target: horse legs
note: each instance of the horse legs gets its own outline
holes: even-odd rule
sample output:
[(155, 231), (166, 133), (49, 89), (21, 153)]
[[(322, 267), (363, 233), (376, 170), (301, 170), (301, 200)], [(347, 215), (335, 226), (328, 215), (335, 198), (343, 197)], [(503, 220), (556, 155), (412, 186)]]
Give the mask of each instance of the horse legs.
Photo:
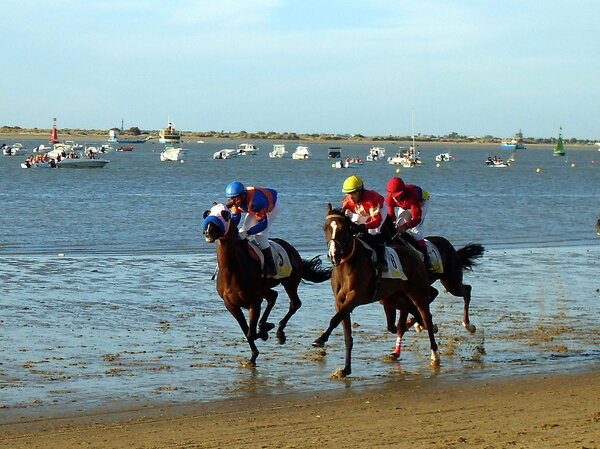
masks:
[[(249, 366), (255, 366), (257, 357), (258, 357), (259, 353), (253, 338), (251, 338), (250, 332), (251, 326), (248, 325), (245, 317), (242, 311), (239, 307), (233, 305), (228, 302), (225, 302), (225, 306), (231, 314), (237, 321), (241, 329), (246, 337), (252, 353), (252, 357), (249, 361)], [(254, 324), (256, 330), (256, 321)], [(253, 313), (250, 311), (250, 315)]]
[(349, 314), (343, 318), (342, 323), (344, 332), (345, 348), (345, 365), (340, 374), (342, 378), (351, 374), (351, 354), (353, 347), (353, 343), (352, 330), (350, 316)]
[(386, 317), (387, 329), (390, 333), (397, 333), (397, 327), (395, 322), (396, 314), (396, 309), (392, 307), (389, 307), (384, 305), (384, 309)]
[(397, 336), (396, 343), (395, 347), (393, 351), (390, 355), (391, 358), (398, 360), (400, 356), (402, 340), (404, 334), (407, 328), (408, 311), (401, 309), (400, 313), (397, 326), (396, 325), (397, 331)]
[(440, 361), (438, 350), (438, 346), (435, 340), (434, 333), (434, 328), (432, 320), (432, 316), (430, 312), (428, 303), (421, 303), (415, 302), (416, 307), (417, 307), (422, 318), (424, 323), (425, 323), (430, 341), (431, 355), (431, 361), (433, 365), (439, 365)]
[(267, 322), (269, 316), (272, 309), (275, 304), (278, 294), (276, 290), (268, 289), (264, 297), (267, 303), (267, 305), (260, 320), (258, 324), (258, 332), (257, 337), (265, 341), (269, 338), (268, 332), (274, 328), (274, 324)]
[(315, 347), (323, 347), (329, 338), (334, 329), (351, 313), (356, 306), (353, 304), (353, 300), (356, 294), (347, 294), (344, 302), (342, 297), (336, 297), (336, 307), (337, 311), (331, 319), (329, 326), (326, 331), (322, 333), (320, 337), (315, 340), (311, 345)]
[(278, 329), (276, 334), (279, 344), (284, 344), (286, 341), (286, 336), (284, 330), (290, 318), (295, 314), (297, 310), (301, 307), (302, 303), (297, 293), (297, 289), (298, 285), (283, 284), (285, 290), (290, 300), (290, 304), (289, 309), (285, 316), (279, 323)]
[(470, 323), (469, 314), (469, 307), (471, 299), (471, 293), (472, 289), (471, 285), (464, 284), (459, 280), (455, 281), (446, 279), (440, 279), (440, 281), (444, 286), (449, 293), (455, 296), (463, 297), (464, 306), (463, 313), (463, 320), (462, 324), (469, 333), (475, 333), (476, 327)]

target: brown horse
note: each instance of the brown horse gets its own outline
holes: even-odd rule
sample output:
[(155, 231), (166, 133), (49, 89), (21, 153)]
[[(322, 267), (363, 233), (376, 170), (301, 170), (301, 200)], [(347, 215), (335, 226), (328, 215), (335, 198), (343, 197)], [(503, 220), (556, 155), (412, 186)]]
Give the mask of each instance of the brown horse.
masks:
[[(469, 244), (457, 251), (447, 239), (437, 236), (429, 236), (425, 238), (435, 245), (439, 251), (443, 268), (443, 273), (429, 272), (429, 282), (433, 283), (438, 279), (449, 293), (463, 298), (463, 325), (469, 333), (475, 333), (476, 327), (470, 322), (469, 315), (472, 286), (463, 283), (463, 271), (472, 269), (476, 260), (484, 254), (484, 246), (477, 244)], [(411, 247), (407, 239), (403, 238), (395, 233), (393, 220), (388, 215), (382, 227), (382, 234), (388, 244), (406, 247), (420, 254), (417, 250)], [(395, 319), (395, 308), (385, 306), (388, 328), (392, 332), (396, 332)], [(438, 292), (433, 286), (430, 291), (430, 302), (434, 300)], [(391, 355), (395, 358), (399, 356), (400, 348), (398, 344)]]
[[(216, 247), (218, 267), (218, 272), (216, 289), (223, 300), (227, 309), (237, 321), (246, 337), (252, 352), (252, 356), (249, 361), (249, 366), (255, 366), (259, 352), (255, 343), (257, 337), (267, 341), (269, 332), (275, 325), (267, 321), (279, 293), (272, 288), (281, 283), (290, 299), (289, 311), (279, 323), (276, 336), (280, 344), (285, 343), (286, 337), (284, 330), (288, 321), (302, 305), (297, 290), (301, 279), (317, 283), (323, 282), (331, 278), (331, 269), (321, 268), (321, 261), (318, 256), (308, 261), (301, 258), (296, 249), (282, 239), (271, 239), (284, 248), (289, 258), (292, 268), (289, 276), (281, 278), (264, 278), (259, 261), (252, 256), (253, 251), (246, 240), (239, 237), (237, 228), (232, 222), (229, 210), (222, 210), (219, 219), (224, 223), (230, 223), (227, 234), (217, 220), (210, 221), (210, 211), (206, 211), (204, 215), (205, 220), (203, 224), (205, 240), (210, 243), (217, 241)], [(268, 303), (261, 317), (261, 307), (263, 299)], [(242, 309), (248, 309), (248, 322), (247, 322)]]
[[(366, 249), (356, 236), (357, 228), (341, 210), (333, 209), (329, 203), (323, 228), (328, 248), (328, 256), (334, 266), (331, 281), (335, 301), (336, 313), (331, 319), (328, 329), (313, 342), (313, 346), (323, 347), (334, 329), (341, 323), (343, 324), (346, 354), (344, 367), (339, 374), (344, 377), (351, 373), (351, 354), (353, 343), (350, 314), (357, 306), (374, 302), (379, 300), (387, 307), (392, 307), (415, 314), (421, 319), (428, 331), (432, 355), (432, 363), (439, 364), (438, 347), (434, 337), (432, 319), (429, 307), (430, 288), (428, 276), (424, 265), (413, 251), (403, 247), (392, 248), (398, 255), (407, 280), (383, 278), (377, 287), (377, 276), (371, 258), (370, 251)], [(398, 329), (406, 327), (402, 325)]]

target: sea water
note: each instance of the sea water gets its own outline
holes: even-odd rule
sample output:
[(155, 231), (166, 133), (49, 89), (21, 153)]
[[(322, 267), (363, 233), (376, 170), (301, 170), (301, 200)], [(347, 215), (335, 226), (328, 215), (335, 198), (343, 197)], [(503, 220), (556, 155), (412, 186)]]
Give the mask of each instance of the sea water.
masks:
[[(215, 161), (211, 156), (218, 149), (235, 147), (239, 142), (224, 141), (204, 144), (183, 143), (188, 150), (182, 162), (160, 162), (161, 144), (136, 145), (133, 152), (112, 152), (101, 156), (111, 161), (103, 170), (20, 169), (21, 156), (0, 158), (0, 256), (0, 416), (10, 420), (21, 413), (50, 413), (129, 403), (200, 402), (231, 397), (355, 387), (419, 377), (477, 377), (579, 369), (598, 363), (600, 336), (598, 324), (600, 240), (593, 227), (600, 214), (600, 154), (595, 148), (567, 150), (567, 157), (553, 158), (551, 148), (532, 148), (517, 152), (517, 161), (508, 169), (484, 166), (486, 156), (508, 157), (508, 150), (474, 145), (419, 146), (422, 165), (408, 170), (379, 161), (350, 169), (333, 169), (326, 144), (308, 144), (313, 157), (304, 161), (268, 158), (273, 142), (260, 142), (258, 155)], [(386, 332), (383, 309), (377, 304), (358, 307), (352, 315), (354, 339), (353, 372), (350, 383), (330, 380), (329, 375), (345, 361), (341, 327), (333, 333), (324, 351), (312, 349), (311, 343), (326, 328), (334, 310), (330, 284), (300, 284), (299, 293), (304, 305), (288, 323), (286, 345), (278, 345), (275, 338), (256, 342), (261, 353), (255, 370), (241, 367), (251, 353), (238, 325), (225, 309), (210, 278), (216, 265), (214, 244), (205, 243), (201, 233), (202, 213), (215, 201), (224, 203), (224, 188), (231, 180), (278, 190), (282, 209), (270, 236), (286, 239), (307, 259), (320, 254), (327, 265), (322, 227), (327, 203), (340, 206), (342, 181), (353, 173), (361, 177), (366, 187), (383, 193), (389, 176), (398, 176), (429, 191), (432, 199), (426, 226), (427, 234), (446, 236), (458, 249), (470, 242), (482, 243), (487, 251), (465, 281), (473, 286), (471, 320), (478, 328), (471, 336), (462, 327), (462, 299), (442, 292), (432, 305), (442, 363), (438, 370), (428, 366), (429, 345), (426, 333), (407, 332), (400, 363), (387, 363), (383, 358), (393, 348), (395, 336)], [(342, 156), (367, 158), (369, 144), (342, 144)], [(287, 311), (288, 299), (280, 287), (279, 298), (269, 320), (276, 323)], [(456, 158), (450, 162), (435, 163), (435, 154), (448, 151)], [(398, 149), (397, 145), (385, 145), (389, 157)], [(23, 141), (31, 149), (43, 141)], [(298, 144), (287, 142), (288, 152)]]

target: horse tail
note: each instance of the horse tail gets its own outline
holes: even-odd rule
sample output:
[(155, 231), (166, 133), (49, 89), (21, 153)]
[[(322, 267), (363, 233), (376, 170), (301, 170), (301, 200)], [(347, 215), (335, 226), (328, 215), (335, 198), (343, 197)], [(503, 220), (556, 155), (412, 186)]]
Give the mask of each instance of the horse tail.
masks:
[(302, 259), (302, 273), (301, 275), (302, 279), (309, 281), (309, 282), (320, 283), (330, 279), (332, 274), (332, 267), (326, 268), (322, 267), (322, 262), (319, 255), (309, 260)]
[(483, 246), (479, 244), (475, 244), (471, 243), (462, 248), (457, 251), (461, 264), (464, 269), (471, 270), (476, 263), (475, 260), (481, 257), (485, 250)]

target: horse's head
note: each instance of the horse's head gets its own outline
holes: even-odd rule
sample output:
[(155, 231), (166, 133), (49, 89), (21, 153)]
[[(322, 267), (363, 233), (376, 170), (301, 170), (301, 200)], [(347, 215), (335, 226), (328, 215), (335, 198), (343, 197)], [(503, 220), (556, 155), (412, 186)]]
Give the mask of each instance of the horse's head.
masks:
[(323, 227), (328, 248), (328, 257), (334, 266), (344, 262), (353, 252), (355, 243), (354, 236), (358, 230), (357, 226), (347, 217), (344, 210), (340, 209), (333, 209), (330, 203), (327, 206), (327, 213)]
[(212, 243), (212, 242), (229, 234), (230, 230), (235, 228), (235, 226), (231, 226), (231, 214), (228, 208), (223, 204), (214, 203), (211, 209), (204, 212), (203, 216), (204, 218), (202, 226), (203, 232), (206, 242)]

